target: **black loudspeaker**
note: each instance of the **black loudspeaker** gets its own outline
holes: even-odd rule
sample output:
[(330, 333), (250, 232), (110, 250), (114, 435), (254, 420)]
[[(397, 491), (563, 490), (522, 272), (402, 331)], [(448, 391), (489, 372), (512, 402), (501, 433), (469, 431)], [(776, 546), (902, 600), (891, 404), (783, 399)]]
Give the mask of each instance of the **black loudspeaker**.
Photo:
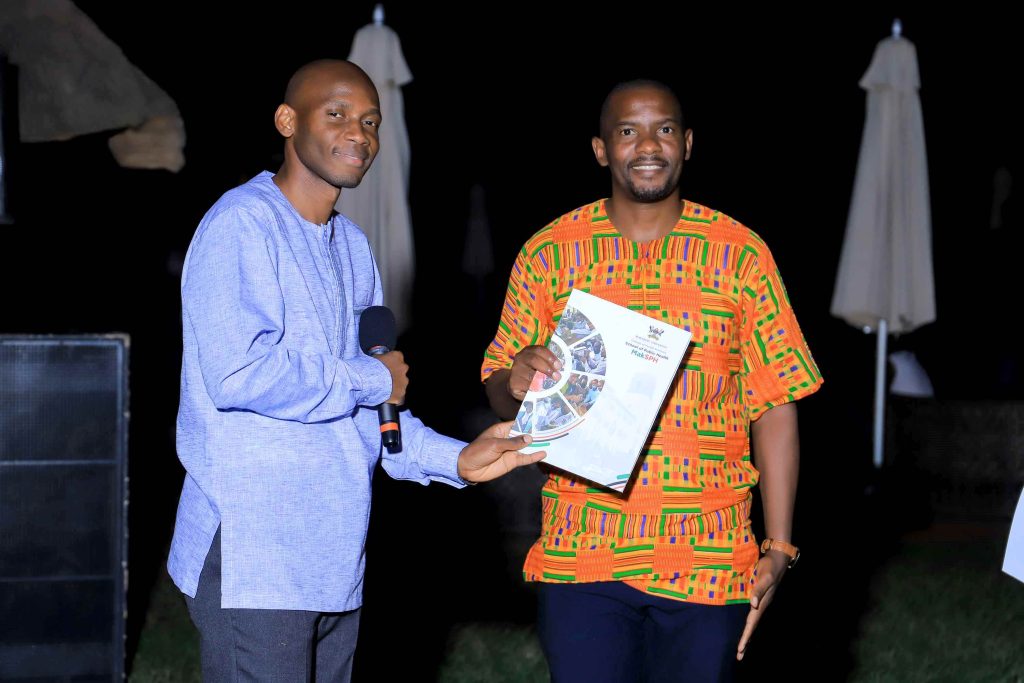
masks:
[(128, 336), (69, 337), (0, 335), (0, 681), (122, 681), (124, 677), (127, 562), (127, 508)]

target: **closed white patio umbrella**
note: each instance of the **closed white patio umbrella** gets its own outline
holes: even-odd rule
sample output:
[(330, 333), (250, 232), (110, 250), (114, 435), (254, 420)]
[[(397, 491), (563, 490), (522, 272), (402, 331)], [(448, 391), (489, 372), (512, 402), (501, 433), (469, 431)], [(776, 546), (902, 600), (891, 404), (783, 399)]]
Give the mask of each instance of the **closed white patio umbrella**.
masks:
[(405, 61), (397, 33), (383, 23), (383, 8), (377, 4), (373, 22), (357, 30), (348, 59), (361, 67), (372, 79), (378, 90), (383, 120), (380, 130), (380, 152), (358, 187), (343, 190), (335, 208), (354, 221), (366, 234), (380, 271), (386, 305), (393, 311), (400, 332), (407, 328), (411, 320), (411, 300), (414, 272), (414, 252), (410, 210), (408, 202), (410, 159), (410, 145), (404, 118), (404, 104), (400, 87), (412, 81), (412, 75)]
[(892, 36), (881, 41), (860, 84), (867, 92), (867, 111), (852, 200), (831, 308), (832, 314), (861, 329), (878, 334), (873, 459), (875, 467), (881, 467), (884, 426), (885, 373), (887, 334), (907, 332), (935, 320), (935, 305), (931, 239), (930, 203), (922, 112), (918, 91), (920, 86), (916, 49), (902, 34), (898, 19), (894, 24)]

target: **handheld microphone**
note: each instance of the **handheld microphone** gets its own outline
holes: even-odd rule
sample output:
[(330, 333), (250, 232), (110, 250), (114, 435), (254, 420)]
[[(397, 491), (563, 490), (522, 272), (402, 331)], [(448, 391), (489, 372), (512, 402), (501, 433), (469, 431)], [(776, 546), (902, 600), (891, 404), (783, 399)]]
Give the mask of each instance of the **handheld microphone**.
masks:
[[(359, 332), (359, 344), (366, 355), (379, 356), (392, 351), (397, 341), (397, 329), (394, 315), (391, 310), (384, 306), (371, 306), (364, 310), (360, 317)], [(377, 406), (383, 445), (391, 454), (401, 450), (401, 435), (398, 406), (386, 402)]]

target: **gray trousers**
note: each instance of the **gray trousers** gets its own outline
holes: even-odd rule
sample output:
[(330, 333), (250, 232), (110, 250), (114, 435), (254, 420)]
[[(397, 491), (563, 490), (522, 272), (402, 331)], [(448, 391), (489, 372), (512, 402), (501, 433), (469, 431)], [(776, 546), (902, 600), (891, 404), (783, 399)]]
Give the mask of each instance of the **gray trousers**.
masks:
[(196, 598), (185, 597), (192, 620), (200, 634), (202, 674), (204, 683), (278, 682), (285, 683), (348, 683), (351, 678), (353, 659), (358, 633), (360, 610), (332, 613), (292, 610), (226, 609), (221, 607), (221, 552), (219, 528), (202, 569)]

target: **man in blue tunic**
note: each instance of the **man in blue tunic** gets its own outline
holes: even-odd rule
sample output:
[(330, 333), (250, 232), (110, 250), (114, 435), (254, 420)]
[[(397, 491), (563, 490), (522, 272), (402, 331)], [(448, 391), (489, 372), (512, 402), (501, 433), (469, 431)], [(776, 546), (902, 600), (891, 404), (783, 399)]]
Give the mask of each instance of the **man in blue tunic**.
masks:
[[(200, 636), (204, 680), (347, 681), (350, 677), (359, 619), (372, 474), (382, 450), (376, 405), (403, 402), (408, 380), (401, 352), (370, 357), (358, 345), (358, 322), (362, 311), (383, 301), (379, 278), (366, 238), (352, 222), (332, 211), (342, 189), (357, 186), (377, 153), (381, 115), (376, 89), (362, 70), (347, 61), (322, 60), (297, 70), (275, 115), (275, 126), (284, 138), (285, 160), (276, 175), (265, 172), (222, 196), (203, 218), (190, 244), (182, 279), (183, 359), (177, 433), (177, 452), (186, 472), (168, 564), (169, 573), (184, 594)], [(496, 477), (540, 458), (518, 453), (530, 437), (507, 438), (509, 422), (494, 426), (469, 445), (436, 433), (408, 414), (402, 417), (403, 450), (384, 454), (383, 468), (394, 478), (459, 486)]]

